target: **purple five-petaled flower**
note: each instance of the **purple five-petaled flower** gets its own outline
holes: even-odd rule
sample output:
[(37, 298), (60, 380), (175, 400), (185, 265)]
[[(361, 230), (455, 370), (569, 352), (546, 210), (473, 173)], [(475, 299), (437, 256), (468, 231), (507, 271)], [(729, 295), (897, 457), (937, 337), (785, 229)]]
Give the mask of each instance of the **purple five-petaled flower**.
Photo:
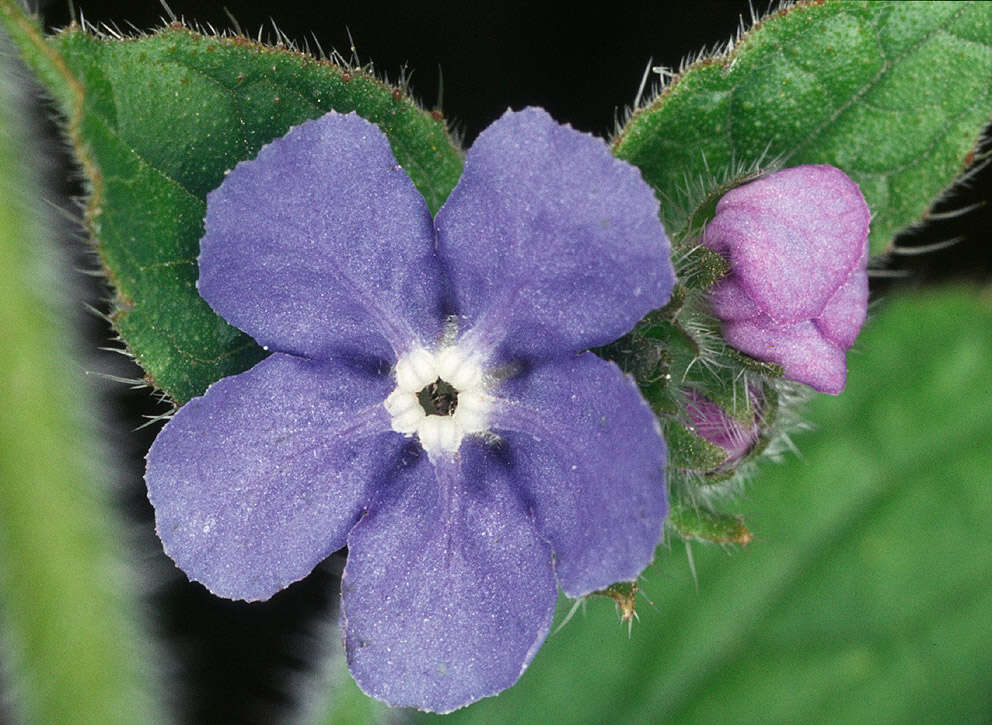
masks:
[(757, 359), (781, 364), (786, 377), (805, 383), (821, 392), (838, 394), (846, 384), (846, 350), (853, 344), (865, 320), (868, 296), (867, 263), (870, 213), (858, 186), (838, 168), (824, 165), (806, 165), (783, 170), (729, 191), (718, 203), (715, 216), (704, 232), (703, 243), (726, 257), (732, 267), (729, 275), (717, 283), (710, 297), (713, 311), (723, 322), (723, 335), (730, 344)]
[(239, 164), (208, 198), (206, 233), (201, 244), (199, 292), (219, 314), (272, 352), (246, 373), (221, 380), (181, 408), (163, 429), (148, 454), (147, 484), (164, 548), (186, 574), (221, 597), (263, 600), (310, 572), (317, 563), (345, 545), (349, 552), (342, 582), (342, 625), (350, 670), (364, 691), (391, 704), (446, 712), (502, 690), (517, 681), (549, 631), (558, 588), (574, 598), (639, 575), (651, 559), (666, 515), (665, 443), (635, 384), (614, 365), (582, 350), (614, 340), (669, 297), (674, 275), (656, 201), (636, 169), (612, 157), (602, 141), (557, 124), (542, 110), (506, 114), (481, 134), (466, 156), (462, 178), (434, 220), (379, 128), (354, 115), (331, 114), (301, 125), (262, 149), (256, 160)]

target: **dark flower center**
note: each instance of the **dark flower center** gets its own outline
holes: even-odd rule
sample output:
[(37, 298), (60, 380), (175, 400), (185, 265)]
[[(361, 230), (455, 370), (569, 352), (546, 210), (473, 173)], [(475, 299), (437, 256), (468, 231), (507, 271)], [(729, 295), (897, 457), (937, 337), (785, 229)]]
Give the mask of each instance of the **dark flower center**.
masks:
[(442, 379), (438, 379), (424, 387), (417, 395), (420, 404), (427, 415), (449, 416), (453, 414), (457, 408), (458, 392), (454, 387)]

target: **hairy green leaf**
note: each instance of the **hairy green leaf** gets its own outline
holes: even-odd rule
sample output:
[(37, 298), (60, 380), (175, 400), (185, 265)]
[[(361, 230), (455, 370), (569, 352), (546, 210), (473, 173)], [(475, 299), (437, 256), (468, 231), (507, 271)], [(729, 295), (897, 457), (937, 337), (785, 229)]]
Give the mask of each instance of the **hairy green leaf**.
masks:
[(989, 463), (992, 453), (992, 297), (959, 288), (891, 300), (861, 337), (844, 395), (817, 397), (808, 410), (816, 431), (795, 437), (802, 456), (766, 468), (753, 484), (744, 511), (755, 535), (748, 547), (731, 555), (716, 545), (692, 544), (696, 582), (681, 541), (661, 550), (641, 581), (640, 619), (630, 638), (606, 601), (595, 598), (543, 647), (517, 687), (444, 718), (444, 723), (589, 723), (612, 722), (677, 723), (756, 722), (982, 722), (987, 718), (992, 677), (992, 547), (988, 546), (992, 501), (989, 491)]
[(872, 211), (871, 247), (874, 253), (884, 250), (898, 231), (921, 220), (937, 197), (972, 163), (982, 129), (992, 117), (992, 2), (856, 2), (840, 1), (803, 3), (785, 8), (762, 21), (725, 54), (691, 64), (650, 104), (636, 112), (614, 142), (615, 153), (638, 166), (663, 199), (663, 218), (670, 233), (679, 238), (704, 221), (708, 210), (729, 184), (772, 163), (790, 166), (820, 162), (840, 167), (860, 185)]
[(254, 157), (263, 144), (286, 133), (290, 127), (331, 110), (356, 113), (378, 124), (389, 137), (394, 153), (435, 212), (460, 177), (461, 155), (447, 134), (443, 120), (419, 108), (401, 89), (388, 86), (362, 69), (342, 67), (286, 48), (265, 46), (240, 37), (203, 36), (175, 23), (151, 36), (124, 39), (93, 35), (74, 26), (48, 39), (12, 0), (0, 0), (0, 15), (23, 53), (68, 116), (68, 131), (92, 188), (87, 222), (117, 296), (111, 319), (152, 383), (180, 403), (200, 393), (214, 380), (246, 369), (264, 355), (255, 342), (217, 317), (196, 292), (197, 260), (207, 194), (238, 161)]

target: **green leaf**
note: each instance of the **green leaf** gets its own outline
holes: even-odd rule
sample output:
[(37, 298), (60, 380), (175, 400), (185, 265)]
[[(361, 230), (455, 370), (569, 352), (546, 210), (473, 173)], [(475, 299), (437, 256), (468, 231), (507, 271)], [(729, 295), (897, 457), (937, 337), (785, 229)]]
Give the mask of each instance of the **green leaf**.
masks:
[(801, 454), (778, 466), (764, 466), (743, 508), (756, 537), (745, 550), (729, 555), (719, 546), (692, 544), (698, 586), (680, 541), (658, 551), (655, 565), (642, 576), (639, 619), (630, 638), (608, 602), (595, 598), (543, 647), (517, 687), (444, 718), (445, 724), (530, 722), (553, 723), (643, 722), (648, 723), (801, 722), (849, 723), (985, 722), (992, 679), (992, 553), (988, 531), (992, 514), (989, 469), (992, 453), (992, 295), (959, 289), (895, 299), (880, 309), (852, 355), (848, 389), (841, 397), (818, 396), (807, 411), (816, 431), (794, 437)]
[(436, 212), (460, 176), (461, 155), (447, 134), (442, 118), (423, 111), (399, 89), (386, 85), (362, 69), (349, 69), (284, 48), (268, 47), (240, 37), (206, 37), (175, 23), (151, 36), (125, 39), (95, 36), (74, 27), (47, 39), (11, 0), (0, 0), (0, 15), (23, 54), (58, 101), (69, 120), (67, 128), (91, 187), (87, 222), (117, 296), (112, 318), (116, 328), (152, 383), (180, 403), (200, 393), (213, 381), (248, 368), (264, 355), (255, 342), (220, 319), (196, 293), (197, 261), (207, 194), (238, 161), (254, 157), (262, 145), (286, 133), (290, 127), (331, 110), (357, 113), (379, 125), (389, 138), (395, 155)]
[(697, 211), (703, 215), (726, 184), (775, 160), (785, 166), (824, 162), (841, 168), (859, 184), (872, 210), (871, 246), (874, 253), (884, 250), (898, 231), (921, 220), (935, 199), (971, 164), (983, 126), (992, 118), (992, 2), (851, 2), (838, 1), (790, 6), (763, 20), (726, 54), (689, 65), (650, 105), (636, 112), (614, 143), (615, 154), (637, 165), (663, 199), (663, 219), (671, 235), (684, 236)]
[(160, 723), (168, 720), (155, 701), (156, 658), (149, 645), (150, 635), (138, 626), (139, 606), (126, 562), (125, 533), (106, 484), (110, 475), (103, 465), (109, 455), (98, 443), (99, 424), (91, 417), (95, 404), (72, 349), (69, 326), (63, 316), (67, 307), (57, 285), (65, 270), (58, 269), (58, 243), (45, 215), (36, 171), (26, 164), (36, 151), (17, 112), (28, 110), (12, 89), (7, 67), (11, 51), (0, 29), (0, 259), (4, 260), (0, 288), (0, 325), (5, 337), (0, 349), (0, 639), (3, 663), (4, 715), (26, 723)]

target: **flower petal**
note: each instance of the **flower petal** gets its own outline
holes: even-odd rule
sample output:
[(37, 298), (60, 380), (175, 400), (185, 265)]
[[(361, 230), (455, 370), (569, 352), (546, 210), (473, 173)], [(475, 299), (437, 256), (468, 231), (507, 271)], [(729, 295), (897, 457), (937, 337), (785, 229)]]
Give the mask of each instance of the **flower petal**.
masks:
[(555, 554), (556, 574), (561, 587), (568, 596), (579, 597), (620, 581), (633, 581), (651, 561), (660, 539), (667, 508), (665, 477), (666, 448), (658, 424), (634, 383), (613, 364), (587, 353), (564, 360), (540, 364), (504, 383), (491, 427), (505, 439), (508, 458), (514, 475), (534, 511), (538, 530), (550, 541)]
[(427, 204), (393, 156), (386, 136), (373, 124), (353, 114), (332, 113), (302, 124), (261, 149), (256, 160), (240, 163), (208, 197), (206, 233), (201, 243), (199, 292), (222, 317), (273, 350), (326, 359), (332, 350), (394, 359), (416, 341), (431, 342), (438, 333), (442, 318), (440, 273), (433, 249), (433, 230)]
[(843, 349), (851, 348), (866, 319), (869, 290), (868, 277), (866, 273), (868, 250), (866, 246), (861, 260), (849, 278), (828, 303), (823, 313), (815, 322), (818, 329), (826, 338)]
[(870, 214), (858, 186), (839, 169), (823, 165), (806, 165), (783, 170), (731, 190), (718, 203), (715, 217), (706, 228), (704, 243), (730, 259), (733, 274), (747, 294), (765, 314), (778, 323), (802, 321), (819, 317), (827, 303), (857, 265), (867, 243)]
[(807, 321), (795, 324), (776, 325), (766, 317), (755, 320), (732, 321), (724, 324), (723, 331), (727, 341), (741, 351), (758, 359), (776, 363), (782, 366), (786, 377), (806, 384), (823, 393), (838, 394), (843, 391), (846, 383), (846, 358), (844, 349), (839, 347), (821, 333), (815, 322)]
[(451, 280), (456, 311), (466, 318), (475, 339), (486, 349), (502, 346), (504, 358), (542, 357), (608, 343), (628, 331), (647, 312), (666, 304), (674, 281), (669, 243), (658, 217), (658, 203), (636, 168), (611, 156), (604, 141), (554, 122), (543, 110), (530, 108), (520, 112), (509, 112), (482, 132), (467, 154), (462, 178), (437, 216), (438, 249)]
[(158, 435), (148, 454), (146, 476), (149, 497), (155, 509), (157, 529), (167, 553), (191, 579), (203, 583), (212, 593), (232, 599), (262, 600), (308, 574), (317, 563), (344, 545), (347, 533), (359, 518), (389, 462), (404, 445), (403, 438), (390, 430), (389, 417), (381, 403), (391, 385), (390, 378), (332, 363), (318, 363), (276, 353), (241, 375), (224, 378), (181, 408)]
[(536, 533), (531, 520), (505, 479), (505, 471), (477, 441), (462, 446), (460, 461), (445, 460), (431, 466), (424, 455), (393, 482), (394, 498), (372, 509), (348, 536), (349, 555), (342, 583), (342, 623), (351, 673), (364, 691), (391, 704), (446, 713), (507, 688), (519, 678), (549, 631), (556, 599), (550, 547)]
[(719, 319), (727, 321), (751, 319), (762, 317), (767, 317), (750, 297), (734, 276), (728, 276), (718, 281), (711, 290), (709, 298), (712, 311)]

